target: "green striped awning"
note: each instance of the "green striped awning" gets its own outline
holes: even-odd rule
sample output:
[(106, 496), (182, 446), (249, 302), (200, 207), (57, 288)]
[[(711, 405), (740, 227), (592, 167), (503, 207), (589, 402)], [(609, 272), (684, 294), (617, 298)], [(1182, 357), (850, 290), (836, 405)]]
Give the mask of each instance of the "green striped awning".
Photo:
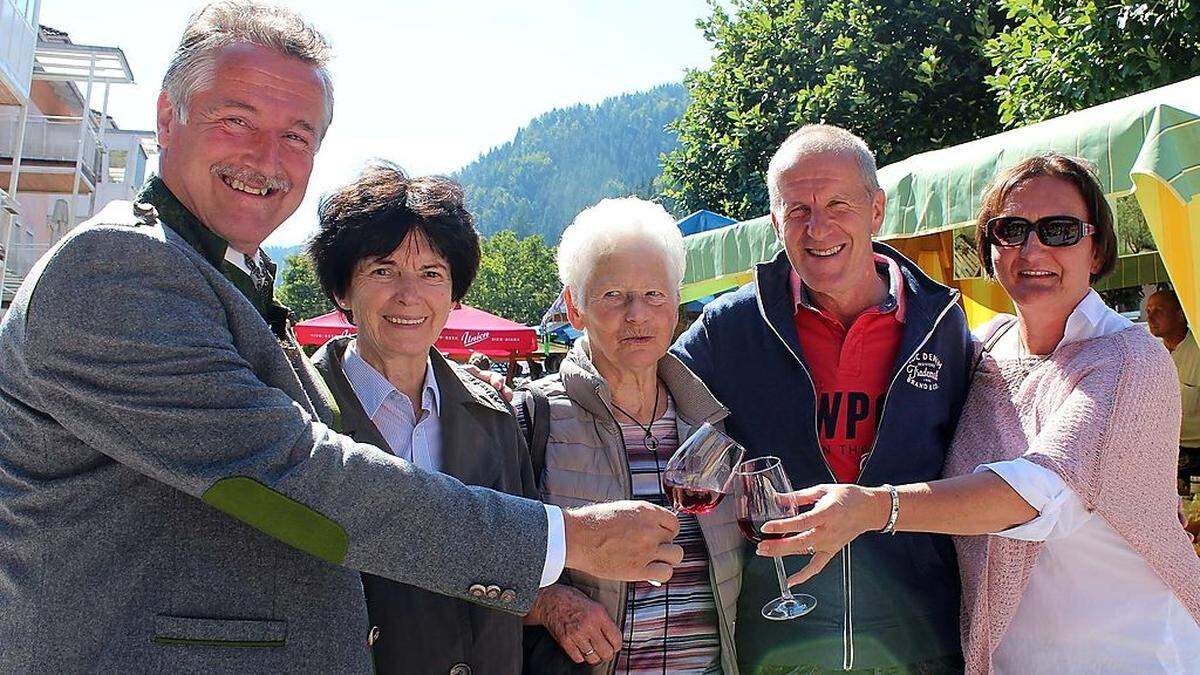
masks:
[[(1134, 192), (1136, 176), (1153, 176), (1179, 203), (1186, 204), (1200, 193), (1200, 77), (955, 147), (919, 154), (880, 169), (879, 179), (889, 198), (879, 240), (917, 237), (944, 232), (972, 224), (984, 187), (997, 171), (1035, 153), (1054, 151), (1081, 156), (1094, 163), (1107, 194), (1114, 200)], [(683, 291), (683, 302), (736, 286), (756, 264), (773, 256), (779, 249), (768, 217), (762, 217), (685, 238), (689, 263)], [(1113, 281), (1148, 283), (1166, 270), (1144, 262), (1150, 258), (1139, 257), (1139, 263), (1123, 263), (1122, 269), (1147, 274), (1136, 278), (1122, 271)], [(1146, 197), (1139, 192), (1137, 202), (1147, 211)], [(1148, 211), (1147, 220), (1159, 219)]]

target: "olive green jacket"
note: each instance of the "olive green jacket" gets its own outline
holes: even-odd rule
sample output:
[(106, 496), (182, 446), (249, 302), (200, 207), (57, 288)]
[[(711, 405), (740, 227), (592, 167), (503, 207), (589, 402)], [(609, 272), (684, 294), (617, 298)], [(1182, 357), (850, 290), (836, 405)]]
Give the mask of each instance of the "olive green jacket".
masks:
[[(373, 639), (372, 649), (378, 675), (417, 673), (453, 673), (455, 667), (468, 666), (473, 675), (514, 675), (521, 671), (523, 623), (519, 616), (438, 594), (372, 574), (362, 574)], [(441, 471), (466, 483), (533, 498), (538, 497), (529, 455), (510, 407), (492, 387), (460, 370), (432, 348), (429, 355), (440, 396)], [(361, 443), (392, 450), (364, 409), (342, 369), (344, 353), (352, 337), (337, 337), (321, 347), (312, 360), (341, 409), (340, 431)]]

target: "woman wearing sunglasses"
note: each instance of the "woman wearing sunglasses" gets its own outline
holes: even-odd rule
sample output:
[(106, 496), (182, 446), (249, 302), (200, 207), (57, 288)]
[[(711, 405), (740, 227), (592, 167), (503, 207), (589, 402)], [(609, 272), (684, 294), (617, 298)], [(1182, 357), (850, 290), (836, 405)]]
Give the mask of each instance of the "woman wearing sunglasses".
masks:
[(1200, 668), (1200, 563), (1176, 517), (1175, 475), (1180, 401), (1169, 355), (1157, 340), (1107, 307), (1090, 286), (1114, 268), (1117, 253), (1112, 212), (1093, 171), (1080, 159), (1050, 154), (1029, 158), (997, 175), (985, 192), (976, 228), (977, 251), (984, 269), (998, 280), (1014, 301), (1017, 316), (1002, 315), (977, 331), (984, 347), (942, 481), (897, 486), (822, 485), (790, 494), (795, 503), (816, 505), (807, 514), (768, 525), (764, 530), (801, 534), (759, 546), (760, 554), (814, 553), (812, 562), (788, 581), (799, 584), (817, 572), (846, 542), (864, 533), (938, 532), (956, 535), (963, 586), (962, 640), (969, 673), (1197, 673)]

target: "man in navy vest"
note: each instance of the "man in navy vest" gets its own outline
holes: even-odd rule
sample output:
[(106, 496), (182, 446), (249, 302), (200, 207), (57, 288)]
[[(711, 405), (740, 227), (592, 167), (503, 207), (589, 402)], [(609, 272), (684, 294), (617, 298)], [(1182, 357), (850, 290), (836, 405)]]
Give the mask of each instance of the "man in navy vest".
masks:
[[(755, 281), (713, 302), (672, 348), (732, 411), (725, 428), (752, 456), (777, 455), (796, 489), (831, 481), (875, 486), (938, 479), (970, 381), (971, 338), (955, 291), (935, 282), (896, 250), (871, 240), (882, 224), (886, 195), (877, 182), (875, 160), (866, 144), (848, 131), (827, 125), (808, 125), (791, 135), (772, 157), (767, 174), (772, 223), (785, 251), (755, 269)], [(811, 673), (881, 669), (923, 673), (961, 672), (958, 571), (951, 539), (941, 535), (867, 533), (839, 551), (818, 551), (784, 560), (790, 572), (820, 570), (801, 587), (818, 600), (813, 612), (793, 621), (764, 620), (759, 608), (780, 593), (772, 560), (752, 555), (746, 564), (738, 614), (737, 651), (743, 673)]]

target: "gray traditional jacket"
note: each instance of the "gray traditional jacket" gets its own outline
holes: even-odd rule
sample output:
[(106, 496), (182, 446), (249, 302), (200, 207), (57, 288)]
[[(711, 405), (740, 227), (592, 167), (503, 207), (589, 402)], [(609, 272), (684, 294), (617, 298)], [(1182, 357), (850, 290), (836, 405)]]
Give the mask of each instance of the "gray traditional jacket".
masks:
[[(519, 616), (438, 594), (364, 572), (363, 583), (374, 637), (372, 649), (378, 675), (417, 673), (460, 673), (465, 665), (473, 675), (514, 675), (521, 671), (523, 623)], [(469, 484), (534, 498), (538, 497), (529, 456), (511, 409), (492, 387), (459, 370), (434, 349), (429, 354), (440, 395), (439, 424), (442, 438), (441, 471)], [(363, 443), (390, 450), (386, 440), (366, 413), (342, 369), (342, 361), (351, 337), (340, 337), (330, 341), (314, 355), (314, 365), (325, 381), (341, 410), (339, 431)]]
[[(577, 340), (557, 374), (532, 383), (547, 395), (550, 405), (550, 434), (539, 484), (544, 501), (565, 508), (632, 498), (632, 486), (624, 440), (611, 408), (611, 391), (592, 363), (586, 335)], [(721, 667), (727, 675), (738, 673), (733, 640), (745, 542), (736, 524), (734, 499), (724, 500), (715, 511), (698, 518), (709, 556), (710, 577), (718, 612), (721, 647)], [(719, 426), (728, 412), (678, 358), (668, 353), (658, 363), (658, 375), (676, 403), (678, 436), (682, 443), (700, 423), (708, 422)], [(599, 579), (588, 574), (567, 572), (563, 582), (573, 585), (604, 607), (623, 630), (629, 584)], [(592, 668), (595, 675), (612, 673), (615, 661)]]
[[(241, 291), (173, 229), (135, 220), (130, 202), (116, 202), (54, 247), (32, 270), (0, 327), (0, 672), (243, 673), (364, 673), (372, 670), (359, 570), (517, 613), (528, 611), (536, 596), (546, 549), (546, 520), (543, 505), (419, 470), (389, 453), (331, 431), (332, 411), (290, 335), (282, 343)], [(491, 598), (481, 591), (490, 585), (509, 592)]]

